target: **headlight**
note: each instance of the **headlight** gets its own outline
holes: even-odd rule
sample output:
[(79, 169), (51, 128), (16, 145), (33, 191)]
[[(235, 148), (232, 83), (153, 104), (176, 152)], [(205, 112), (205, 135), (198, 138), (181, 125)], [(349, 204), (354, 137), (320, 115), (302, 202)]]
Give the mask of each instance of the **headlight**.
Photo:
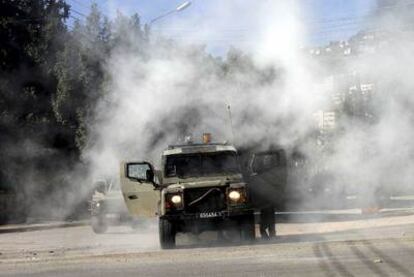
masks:
[(247, 194), (245, 186), (239, 186), (230, 186), (227, 190), (227, 201), (228, 201), (230, 205), (236, 205), (245, 204), (247, 201)]
[(173, 195), (171, 198), (171, 202), (176, 205), (177, 205), (181, 204), (182, 201), (182, 197), (179, 195)]
[(231, 200), (236, 202), (240, 199), (241, 195), (239, 191), (233, 190), (231, 191), (230, 191), (228, 196)]
[(168, 193), (165, 195), (165, 199), (164, 203), (166, 211), (167, 210), (180, 210), (184, 208), (184, 201), (182, 192), (171, 192), (173, 193)]
[(98, 202), (94, 205), (98, 208), (100, 207), (100, 203)]

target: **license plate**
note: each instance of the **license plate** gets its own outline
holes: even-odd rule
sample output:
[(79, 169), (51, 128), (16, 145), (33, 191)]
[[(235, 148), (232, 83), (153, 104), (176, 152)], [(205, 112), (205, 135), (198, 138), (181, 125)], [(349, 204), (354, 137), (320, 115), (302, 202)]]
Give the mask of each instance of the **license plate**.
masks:
[(200, 213), (200, 218), (208, 218), (221, 217), (222, 215), (222, 213), (220, 212), (209, 212), (205, 213)]

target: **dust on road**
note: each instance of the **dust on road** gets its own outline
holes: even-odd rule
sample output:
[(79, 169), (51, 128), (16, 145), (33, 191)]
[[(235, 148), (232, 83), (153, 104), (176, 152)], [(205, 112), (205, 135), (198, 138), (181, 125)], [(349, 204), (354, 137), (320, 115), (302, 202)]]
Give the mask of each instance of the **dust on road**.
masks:
[[(93, 233), (89, 226), (84, 226), (17, 233), (0, 234), (0, 264), (22, 262), (30, 262), (76, 258), (84, 258), (90, 256), (97, 256), (119, 254), (127, 254), (154, 253), (163, 252), (159, 250), (157, 221), (153, 220), (143, 224), (136, 230), (126, 226), (111, 227), (107, 233), (99, 235)], [(402, 216), (389, 216), (362, 220), (327, 222), (296, 223), (292, 222), (277, 224), (278, 237), (276, 241), (270, 242), (279, 244), (296, 242), (327, 241), (344, 241), (370, 239), (409, 238), (414, 236), (414, 215), (410, 214)], [(224, 242), (218, 242), (215, 232), (207, 232), (198, 237), (187, 235), (178, 235), (177, 240), (178, 246), (188, 251), (189, 248), (201, 248), (211, 246), (217, 247), (222, 246)], [(256, 244), (268, 243), (258, 239)]]

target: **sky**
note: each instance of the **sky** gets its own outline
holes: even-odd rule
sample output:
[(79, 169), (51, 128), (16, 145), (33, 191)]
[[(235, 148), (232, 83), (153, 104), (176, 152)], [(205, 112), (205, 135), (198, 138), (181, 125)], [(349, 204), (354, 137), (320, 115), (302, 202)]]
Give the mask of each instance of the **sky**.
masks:
[[(251, 49), (255, 39), (255, 34), (259, 33), (263, 27), (262, 20), (263, 4), (267, 2), (292, 2), (299, 3), (298, 8), (295, 12), (299, 21), (307, 27), (307, 34), (302, 46), (314, 46), (323, 45), (335, 40), (345, 40), (362, 28), (368, 16), (375, 10), (377, 0), (225, 0), (193, 0), (191, 6), (181, 12), (177, 12), (155, 22), (151, 27), (153, 34), (171, 37), (184, 43), (194, 43), (205, 44), (209, 52), (218, 55), (224, 55), (229, 47), (233, 46), (246, 50)], [(119, 11), (125, 14), (139, 13), (143, 23), (147, 23), (158, 16), (174, 9), (186, 0), (95, 0), (104, 14), (112, 19)], [(93, 0), (66, 0), (72, 5), (72, 9), (86, 15)], [(274, 17), (283, 19), (288, 11), (274, 11)], [(82, 15), (72, 13), (81, 19)]]

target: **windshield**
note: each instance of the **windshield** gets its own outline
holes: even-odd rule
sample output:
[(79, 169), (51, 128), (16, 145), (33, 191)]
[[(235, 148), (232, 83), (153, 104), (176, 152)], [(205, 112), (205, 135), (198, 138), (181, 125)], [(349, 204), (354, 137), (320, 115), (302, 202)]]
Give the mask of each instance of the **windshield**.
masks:
[(182, 178), (198, 176), (219, 175), (239, 173), (240, 171), (237, 159), (237, 155), (235, 152), (228, 151), (224, 152), (202, 153), (183, 155), (170, 155), (166, 157), (165, 172), (165, 177), (177, 177)]

